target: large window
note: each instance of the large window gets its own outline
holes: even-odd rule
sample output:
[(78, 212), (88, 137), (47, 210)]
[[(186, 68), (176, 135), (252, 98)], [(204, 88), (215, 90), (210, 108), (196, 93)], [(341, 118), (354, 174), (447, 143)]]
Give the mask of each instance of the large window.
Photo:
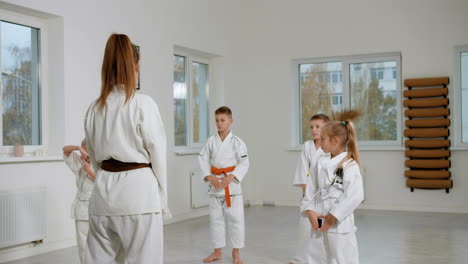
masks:
[(203, 146), (209, 136), (209, 64), (206, 60), (181, 52), (177, 52), (174, 56), (173, 60), (174, 70), (174, 81), (173, 85), (174, 99), (174, 119), (175, 147), (185, 147), (190, 148)]
[(335, 111), (347, 108), (355, 108), (361, 110), (364, 115), (355, 123), (360, 144), (380, 146), (384, 145), (401, 146), (401, 97), (400, 54), (385, 54), (383, 55), (359, 56), (301, 60), (294, 61), (294, 68), (298, 70), (295, 74), (298, 81), (299, 93), (299, 144), (312, 139), (310, 134), (309, 121), (311, 116), (317, 113), (329, 114)]
[[(458, 112), (460, 113), (456, 121), (461, 120), (461, 122), (453, 122), (457, 124), (462, 124), (456, 126), (457, 144), (463, 146), (468, 146), (468, 46), (457, 48), (455, 62), (456, 60), (455, 71), (455, 82), (456, 95), (461, 95), (456, 97), (457, 104), (454, 106), (460, 108)], [(461, 106), (456, 106), (460, 101), (457, 100), (461, 100)]]
[(2, 147), (2, 153), (11, 152), (11, 146), (18, 144), (29, 146), (37, 146), (42, 144), (41, 121), (41, 100), (40, 59), (40, 29), (38, 28), (2, 20), (0, 23), (0, 55), (1, 81), (2, 87), (0, 101), (0, 108), (2, 112), (0, 116), (1, 129), (0, 144)]

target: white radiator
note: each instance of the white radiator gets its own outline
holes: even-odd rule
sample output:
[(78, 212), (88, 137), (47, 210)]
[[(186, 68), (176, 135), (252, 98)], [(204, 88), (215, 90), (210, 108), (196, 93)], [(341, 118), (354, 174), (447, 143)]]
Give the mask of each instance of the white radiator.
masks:
[(208, 183), (203, 182), (201, 177), (201, 173), (200, 169), (193, 169), (190, 173), (191, 198), (191, 206), (194, 210), (195, 209), (208, 206), (208, 193), (209, 187)]
[(45, 207), (46, 187), (36, 187), (38, 188), (7, 191), (0, 191), (0, 248), (32, 242), (40, 241), (44, 239), (46, 234), (45, 227)]

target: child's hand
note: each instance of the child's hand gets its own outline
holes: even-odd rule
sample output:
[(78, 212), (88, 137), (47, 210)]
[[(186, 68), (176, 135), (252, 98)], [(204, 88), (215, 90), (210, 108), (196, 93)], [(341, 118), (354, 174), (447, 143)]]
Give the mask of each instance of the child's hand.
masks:
[(307, 213), (307, 215), (312, 226), (312, 227), (316, 232), (319, 231), (318, 222), (317, 218), (319, 217), (318, 213), (312, 210), (308, 210)]
[(86, 150), (83, 149), (85, 148), (79, 147), (79, 150), (81, 154), (81, 157), (80, 158), (83, 162), (90, 163), (90, 160), (89, 155)]
[(224, 172), (225, 177), (223, 179), (220, 183), (220, 184), (219, 188), (223, 189), (227, 187), (233, 180), (235, 176), (231, 174), (227, 175)]
[(83, 161), (83, 167), (84, 171), (88, 174), (93, 181), (95, 181), (96, 178), (94, 173), (93, 172), (91, 165), (92, 164), (85, 161)]
[(326, 218), (325, 219), (324, 223), (320, 229), (321, 232), (323, 232), (327, 231), (336, 224), (337, 219), (331, 214), (326, 214), (328, 215), (321, 215), (318, 217), (324, 218)]
[(217, 177), (210, 175), (212, 176), (207, 176), (206, 178), (215, 189), (219, 189), (220, 188), (219, 184), (220, 186), (219, 179)]

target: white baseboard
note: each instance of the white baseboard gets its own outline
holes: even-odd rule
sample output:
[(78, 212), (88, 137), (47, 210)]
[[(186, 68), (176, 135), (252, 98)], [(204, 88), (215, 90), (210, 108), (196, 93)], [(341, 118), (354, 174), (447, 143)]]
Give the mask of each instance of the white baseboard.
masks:
[(468, 213), (468, 208), (466, 207), (438, 207), (420, 206), (416, 206), (394, 205), (379, 205), (368, 203), (363, 203), (358, 209), (372, 210), (395, 211), (403, 211), (420, 212), (424, 212), (447, 213), (460, 213), (464, 214)]
[(175, 223), (196, 218), (210, 214), (209, 213), (209, 209), (208, 207), (204, 207), (204, 208), (197, 209), (191, 212), (183, 214), (177, 215), (172, 218), (171, 219), (164, 222), (164, 225), (169, 224)]
[[(396, 211), (426, 212), (447, 213), (460, 213), (464, 214), (468, 213), (468, 207), (445, 207), (423, 206), (417, 206), (413, 205), (409, 206), (405, 205), (390, 205), (374, 204), (366, 202), (360, 205), (358, 209), (371, 210)], [(287, 200), (281, 200), (277, 201), (268, 201), (268, 205), (272, 202), (277, 206), (286, 206), (299, 207), (300, 203), (299, 201)], [(263, 205), (264, 201), (259, 200), (249, 201), (251, 205)]]
[(45, 242), (42, 244), (35, 245), (31, 244), (27, 244), (8, 248), (0, 250), (0, 263), (3, 263), (11, 261), (29, 257), (45, 253), (74, 246), (76, 246), (76, 239), (70, 239), (69, 240), (65, 240), (50, 242)]

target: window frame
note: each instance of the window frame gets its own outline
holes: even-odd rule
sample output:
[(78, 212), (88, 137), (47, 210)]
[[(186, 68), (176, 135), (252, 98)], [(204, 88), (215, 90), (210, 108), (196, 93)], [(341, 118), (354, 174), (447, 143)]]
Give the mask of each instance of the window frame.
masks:
[[(38, 73), (39, 105), (40, 103), (39, 111), (40, 125), (39, 132), (41, 145), (24, 145), (24, 156), (34, 156), (34, 152), (37, 150), (47, 150), (49, 143), (48, 135), (49, 137), (48, 102), (48, 74), (47, 63), (48, 54), (47, 47), (48, 49), (47, 37), (48, 31), (45, 20), (39, 18), (21, 14), (14, 12), (0, 9), (0, 21), (3, 21), (39, 29), (38, 40), (39, 38), (39, 50)], [(3, 112), (0, 116), (0, 155), (3, 157), (13, 157), (14, 151), (14, 146), (3, 146)], [(2, 97), (3, 89), (3, 80), (0, 74), (0, 95)], [(0, 108), (2, 107), (2, 99), (0, 96)], [(2, 72), (1, 62), (0, 64), (0, 72)], [(0, 52), (0, 62), (1, 60), (1, 50)]]
[(301, 115), (302, 111), (300, 79), (299, 76), (299, 69), (301, 64), (313, 64), (337, 62), (342, 62), (342, 84), (343, 92), (342, 97), (343, 107), (347, 108), (351, 106), (350, 64), (363, 63), (370, 63), (386, 61), (396, 61), (396, 70), (397, 74), (396, 82), (397, 100), (396, 104), (397, 114), (397, 136), (396, 140), (369, 141), (359, 140), (359, 145), (361, 149), (377, 150), (380, 149), (401, 149), (403, 146), (403, 132), (402, 99), (401, 52), (390, 52), (389, 53), (369, 54), (344, 56), (326, 57), (316, 58), (298, 59), (292, 60), (292, 71), (293, 99), (293, 127), (292, 136), (293, 134), (292, 148), (297, 149), (303, 144), (302, 139), (302, 120)]
[[(206, 142), (206, 141), (197, 143), (193, 141), (194, 130), (193, 129), (194, 118), (192, 109), (196, 105), (192, 97), (193, 92), (192, 77), (192, 66), (193, 62), (197, 63), (206, 64), (208, 69), (207, 83), (208, 87), (208, 93), (207, 100), (209, 108), (211, 107), (211, 101), (210, 101), (212, 93), (211, 89), (212, 71), (212, 64), (210, 59), (202, 55), (176, 48), (173, 53), (171, 57), (178, 56), (185, 57), (185, 78), (187, 89), (187, 99), (188, 101), (185, 113), (186, 117), (187, 123), (186, 139), (187, 145), (183, 146), (176, 146), (174, 139), (174, 144), (175, 152), (181, 154), (188, 153), (199, 152)], [(208, 135), (207, 139), (211, 136), (211, 110), (209, 109), (208, 112)], [(174, 79), (172, 82), (174, 83)]]
[(461, 52), (468, 52), (468, 45), (463, 45), (461, 46), (456, 46), (454, 54), (454, 77), (453, 84), (454, 88), (453, 99), (454, 104), (450, 107), (454, 107), (454, 122), (452, 122), (451, 126), (454, 131), (455, 143), (455, 148), (464, 149), (468, 149), (468, 142), (463, 142), (463, 119), (462, 106), (463, 102), (462, 98), (461, 75)]

